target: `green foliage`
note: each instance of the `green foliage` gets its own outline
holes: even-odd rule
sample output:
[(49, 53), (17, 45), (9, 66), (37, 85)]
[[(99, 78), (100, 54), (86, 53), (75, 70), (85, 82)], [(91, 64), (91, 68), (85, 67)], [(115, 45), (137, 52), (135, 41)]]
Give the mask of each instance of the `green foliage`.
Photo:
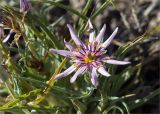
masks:
[[(85, 74), (78, 79), (74, 84), (70, 84), (68, 78), (62, 79), (58, 81), (55, 81), (55, 76), (67, 67), (70, 63), (65, 57), (62, 61), (61, 57), (50, 54), (47, 49), (51, 48), (64, 49), (63, 40), (58, 37), (54, 31), (63, 18), (61, 17), (53, 22), (52, 24), (48, 23), (44, 15), (48, 11), (49, 7), (54, 6), (59, 7), (71, 13), (69, 15), (75, 15), (79, 17), (78, 22), (74, 21), (74, 25), (75, 25), (80, 36), (83, 34), (86, 29), (86, 25), (88, 18), (86, 14), (91, 4), (92, 0), (88, 0), (83, 10), (79, 12), (79, 11), (63, 4), (59, 1), (49, 0), (32, 0), (33, 5), (39, 4), (45, 7), (40, 8), (41, 13), (32, 10), (25, 15), (21, 14), (17, 8), (9, 6), (0, 6), (0, 10), (4, 13), (6, 17), (10, 17), (11, 25), (6, 27), (11, 29), (15, 31), (17, 36), (14, 37), (14, 41), (17, 47), (9, 47), (3, 44), (2, 39), (0, 39), (0, 49), (2, 53), (0, 57), (2, 56), (2, 62), (5, 66), (0, 66), (1, 73), (0, 74), (0, 93), (6, 93), (9, 98), (6, 102), (1, 102), (0, 112), (8, 111), (14, 114), (38, 114), (39, 112), (45, 114), (62, 114), (66, 113), (68, 114), (72, 114), (77, 112), (77, 114), (90, 113), (95, 114), (99, 113), (106, 114), (110, 113), (115, 114), (115, 113), (130, 114), (130, 111), (142, 105), (160, 93), (159, 89), (154, 90), (154, 91), (143, 98), (135, 98), (131, 101), (127, 99), (137, 96), (131, 92), (126, 93), (134, 84), (134, 80), (141, 75), (135, 73), (141, 70), (141, 63), (130, 65), (123, 69), (120, 73), (116, 74), (117, 67), (112, 65), (108, 66), (109, 72), (113, 75), (108, 78), (99, 76), (100, 84), (97, 89), (94, 89), (88, 80), (88, 74)], [(114, 55), (119, 58), (123, 57), (135, 48), (135, 46), (143, 42), (153, 34), (160, 32), (160, 25), (150, 30), (147, 30), (143, 35), (137, 38), (133, 41), (128, 42), (123, 46), (118, 48)], [(110, 0), (106, 0), (99, 8), (97, 11), (93, 11), (89, 18), (93, 20), (106, 8), (108, 4), (112, 3), (113, 4)], [(14, 57), (10, 56), (10, 50), (19, 55), (19, 59), (15, 61)], [(20, 46), (19, 39), (22, 35), (24, 39), (24, 47)], [(131, 79), (133, 80), (130, 84), (126, 83)], [(124, 87), (125, 84), (129, 84), (128, 85)]]

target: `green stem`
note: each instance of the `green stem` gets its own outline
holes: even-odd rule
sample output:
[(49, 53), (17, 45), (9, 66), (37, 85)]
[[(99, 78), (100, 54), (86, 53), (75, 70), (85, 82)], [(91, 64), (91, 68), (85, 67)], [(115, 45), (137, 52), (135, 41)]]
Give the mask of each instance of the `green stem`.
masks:
[[(85, 20), (87, 20), (87, 17), (83, 15), (74, 9), (73, 9), (69, 6), (64, 5), (60, 3), (53, 1), (46, 1), (45, 0), (45, 3), (48, 3), (52, 5), (54, 5), (61, 8), (71, 12), (75, 14), (81, 18)], [(40, 1), (38, 0), (39, 1), (36, 0), (33, 1), (38, 2), (43, 2), (44, 1)]]
[(86, 5), (82, 11), (81, 14), (84, 15), (86, 14), (92, 2), (92, 0), (88, 0), (88, 3), (87, 1)]
[(36, 105), (43, 101), (45, 98), (49, 93), (55, 82), (55, 79), (56, 75), (60, 73), (63, 67), (67, 61), (66, 57), (62, 62), (59, 68), (57, 68), (57, 69), (48, 82), (48, 86), (43, 90), (43, 94), (39, 96), (37, 96), (37, 97), (34, 101), (29, 103), (31, 105)]
[(91, 19), (95, 19), (106, 7), (110, 2), (110, 0), (106, 0), (101, 6), (91, 17)]

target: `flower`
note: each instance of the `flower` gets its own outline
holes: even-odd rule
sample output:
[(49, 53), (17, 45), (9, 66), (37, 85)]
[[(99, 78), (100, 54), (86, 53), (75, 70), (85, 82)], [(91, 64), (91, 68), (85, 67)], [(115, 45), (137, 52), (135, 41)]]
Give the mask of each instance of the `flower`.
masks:
[[(120, 61), (112, 59), (107, 55), (106, 54), (107, 50), (106, 49), (107, 47), (111, 42), (115, 36), (118, 30), (118, 28), (116, 28), (109, 38), (104, 42), (102, 43), (101, 41), (104, 35), (106, 29), (106, 25), (104, 23), (104, 25), (97, 36), (95, 38), (94, 33), (95, 35), (94, 31), (91, 31), (89, 35), (89, 42), (85, 43), (81, 41), (79, 37), (77, 36), (75, 31), (72, 27), (72, 26), (68, 24), (67, 26), (68, 26), (70, 33), (70, 34), (76, 45), (77, 46), (72, 45), (64, 40), (65, 47), (66, 46), (69, 50), (70, 51), (64, 50), (58, 50), (51, 48), (50, 51), (51, 52), (55, 54), (59, 54), (66, 57), (70, 58), (71, 60), (74, 64), (68, 68), (68, 69), (61, 73), (56, 76), (56, 78), (57, 80), (63, 77), (65, 77), (69, 75), (73, 72), (76, 71), (76, 72), (70, 80), (71, 83), (75, 82), (75, 81), (79, 75), (84, 73), (88, 71), (91, 75), (91, 82), (96, 88), (98, 84), (98, 80), (97, 73), (98, 72), (104, 76), (108, 77), (111, 75), (104, 69), (106, 68), (102, 65), (105, 63), (119, 65), (125, 65), (130, 63), (131, 62), (121, 61)], [(91, 30), (93, 30), (93, 26), (90, 20), (88, 22), (90, 31)]]
[(23, 13), (27, 12), (30, 8), (29, 4), (27, 0), (20, 0), (20, 12)]

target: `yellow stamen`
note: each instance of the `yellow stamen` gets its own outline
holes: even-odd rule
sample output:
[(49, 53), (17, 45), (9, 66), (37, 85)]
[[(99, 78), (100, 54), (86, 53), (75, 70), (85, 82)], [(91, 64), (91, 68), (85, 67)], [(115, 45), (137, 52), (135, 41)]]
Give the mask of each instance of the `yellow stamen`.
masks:
[(82, 59), (84, 59), (85, 63), (89, 63), (95, 61), (95, 53), (92, 52), (88, 55), (90, 56), (86, 56)]
[(84, 59), (85, 63), (89, 63), (93, 61), (94, 60), (92, 60), (87, 56), (85, 56)]
[(92, 55), (90, 56), (94, 58), (95, 54), (96, 53), (91, 52), (90, 54)]

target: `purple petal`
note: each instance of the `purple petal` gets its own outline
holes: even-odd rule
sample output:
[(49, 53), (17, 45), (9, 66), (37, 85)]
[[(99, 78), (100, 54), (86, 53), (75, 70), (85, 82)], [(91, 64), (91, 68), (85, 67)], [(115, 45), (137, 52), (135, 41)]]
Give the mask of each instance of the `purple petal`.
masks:
[(77, 35), (75, 31), (70, 24), (67, 24), (67, 28), (68, 27), (72, 38), (76, 44), (77, 45), (82, 45), (83, 43), (82, 42)]
[(98, 66), (100, 62), (98, 61), (94, 62), (91, 63), (91, 64), (93, 67), (97, 67), (97, 64)]
[(28, 11), (30, 7), (28, 1), (26, 0), (20, 0), (20, 12), (22, 13)]
[(73, 55), (73, 53), (69, 51), (63, 50), (57, 50), (52, 48), (48, 50), (54, 54), (59, 54), (66, 57), (72, 57)]
[(94, 35), (94, 29), (92, 24), (90, 20), (91, 19), (88, 20), (90, 33), (89, 36), (89, 42), (93, 42), (95, 38)]
[(92, 49), (91, 50), (92, 52), (96, 52), (98, 49), (97, 50), (98, 46), (95, 41), (92, 45), (91, 43)]
[(83, 55), (87, 54), (86, 53), (85, 49), (82, 48), (78, 51)]
[(67, 48), (71, 51), (72, 51), (76, 48), (74, 46), (69, 43), (64, 39), (64, 43)]
[(74, 71), (76, 70), (76, 69), (75, 65), (73, 65), (71, 66), (63, 72), (57, 75), (55, 79), (57, 80), (63, 77), (65, 77), (69, 75)]
[(98, 35), (97, 34), (96, 40), (98, 43), (99, 44), (104, 36), (104, 35), (106, 28), (106, 24), (104, 24)]
[(107, 40), (102, 44), (102, 47), (105, 48), (110, 44), (117, 33), (118, 31), (118, 27), (117, 27)]
[(83, 73), (85, 71), (86, 67), (83, 67), (79, 68), (70, 80), (71, 83), (75, 82), (75, 81), (79, 75)]
[(99, 67), (98, 70), (98, 72), (107, 77), (111, 76), (110, 75), (105, 69), (104, 67)]
[(106, 63), (118, 65), (123, 65), (130, 64), (130, 62), (124, 61), (112, 60), (106, 60)]
[(79, 58), (82, 58), (83, 60), (84, 56), (82, 53), (81, 53), (74, 51), (73, 50), (73, 55)]
[(70, 62), (73, 62), (77, 64), (81, 64), (85, 62), (80, 60), (75, 59), (77, 60), (70, 60)]
[(91, 76), (91, 80), (92, 84), (96, 87), (98, 86), (98, 81), (96, 69), (94, 66), (92, 69)]

